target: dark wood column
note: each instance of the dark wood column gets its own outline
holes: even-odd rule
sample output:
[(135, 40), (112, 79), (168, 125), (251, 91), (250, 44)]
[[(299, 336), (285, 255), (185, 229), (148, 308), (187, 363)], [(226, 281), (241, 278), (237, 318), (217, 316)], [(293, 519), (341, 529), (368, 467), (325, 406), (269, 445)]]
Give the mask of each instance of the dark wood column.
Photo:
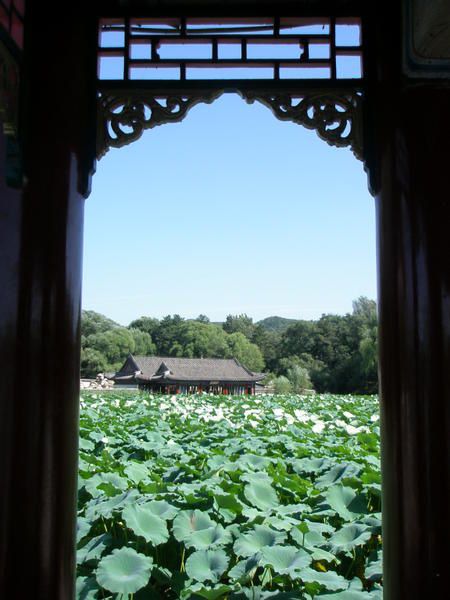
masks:
[(48, 3), (28, 2), (23, 72), (22, 121), (24, 184), (21, 192), (11, 192), (1, 183), (0, 225), (3, 263), (0, 271), (1, 299), (0, 345), (2, 357), (0, 443), (0, 598), (32, 598), (42, 600), (68, 600), (74, 598), (75, 535), (79, 386), (79, 335), (81, 286), (83, 213), (94, 132), (92, 103), (95, 99), (91, 50), (92, 24), (87, 16), (66, 15), (60, 23)]
[(449, 487), (450, 465), (450, 170), (450, 121), (449, 117), (450, 91), (429, 83), (418, 86), (408, 85), (378, 97), (378, 144), (380, 175), (377, 205), (380, 332), (383, 494), (383, 533), (385, 586), (384, 599), (389, 600), (418, 600), (448, 597), (449, 529), (450, 500)]

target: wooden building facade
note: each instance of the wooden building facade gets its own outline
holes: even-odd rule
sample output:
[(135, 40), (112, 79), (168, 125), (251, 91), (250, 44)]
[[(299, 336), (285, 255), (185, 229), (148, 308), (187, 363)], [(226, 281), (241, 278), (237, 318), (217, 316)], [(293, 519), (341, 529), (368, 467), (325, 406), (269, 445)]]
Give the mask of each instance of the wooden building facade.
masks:
[(154, 356), (135, 356), (129, 355), (121, 368), (112, 378), (117, 385), (137, 384), (140, 389), (155, 393), (170, 394), (182, 394), (203, 393), (230, 395), (254, 395), (257, 382), (262, 380), (265, 375), (252, 372), (242, 365), (235, 359), (158, 357)]

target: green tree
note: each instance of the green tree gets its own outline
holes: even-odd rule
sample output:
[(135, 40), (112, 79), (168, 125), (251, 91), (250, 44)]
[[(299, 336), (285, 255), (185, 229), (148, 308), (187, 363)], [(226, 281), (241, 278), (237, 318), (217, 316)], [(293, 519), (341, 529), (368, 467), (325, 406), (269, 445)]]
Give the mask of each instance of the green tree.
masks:
[(100, 333), (105, 332), (115, 327), (121, 327), (118, 323), (101, 314), (91, 310), (83, 310), (81, 318), (81, 334), (85, 339), (87, 336)]
[(358, 382), (359, 391), (366, 393), (376, 393), (378, 390), (378, 330), (377, 307), (375, 301), (369, 299), (365, 297), (361, 297), (353, 303), (353, 315), (357, 321), (359, 329), (360, 340), (359, 345), (360, 380)]
[(88, 336), (86, 339), (87, 346), (101, 353), (106, 359), (108, 364), (108, 368), (115, 370), (125, 359), (128, 354), (135, 352), (135, 341), (131, 331), (123, 327), (116, 327), (108, 331)]
[(353, 315), (362, 319), (366, 322), (377, 322), (377, 306), (375, 301), (363, 296), (361, 296), (356, 300), (352, 302)]
[(299, 365), (294, 365), (288, 369), (287, 374), (287, 378), (291, 384), (293, 392), (297, 393), (301, 393), (308, 390), (312, 390), (313, 386), (307, 368)]
[(161, 320), (158, 326), (154, 331), (152, 335), (152, 339), (156, 346), (158, 354), (162, 356), (181, 356), (180, 351), (182, 352), (183, 345), (178, 341), (182, 338), (187, 326), (187, 322), (179, 315), (176, 314), (172, 316), (168, 315)]
[(99, 351), (92, 348), (81, 348), (80, 364), (81, 378), (95, 378), (100, 373), (105, 373), (108, 369), (108, 365), (106, 357)]
[(251, 342), (257, 345), (262, 352), (266, 368), (272, 371), (276, 369), (279, 356), (280, 337), (279, 333), (267, 331), (263, 326), (258, 324), (254, 328), (251, 340)]
[(179, 341), (182, 348), (182, 356), (191, 357), (196, 357), (223, 358), (229, 356), (229, 346), (227, 342), (227, 335), (220, 326), (212, 324), (195, 321), (186, 322), (186, 326), (183, 330)]
[(237, 315), (231, 315), (231, 314), (226, 317), (226, 320), (223, 324), (223, 328), (225, 332), (230, 334), (237, 333), (241, 333), (251, 341), (253, 334), (255, 327), (253, 323), (253, 319), (249, 317), (245, 314)]
[(205, 323), (206, 324), (210, 323), (210, 319), (205, 315), (204, 314), (200, 314), (195, 320), (201, 323)]
[(133, 321), (128, 326), (129, 329), (137, 329), (146, 333), (150, 335), (153, 340), (154, 332), (159, 328), (160, 324), (159, 319), (143, 316)]
[(317, 322), (311, 321), (301, 320), (288, 327), (281, 336), (280, 345), (280, 357), (286, 357), (295, 355), (299, 356), (304, 353), (308, 353), (314, 356), (316, 350), (315, 346), (315, 342), (317, 331)]
[(292, 392), (292, 385), (288, 378), (282, 375), (273, 380), (272, 384), (273, 384), (275, 394), (287, 394)]
[(253, 372), (261, 372), (264, 368), (264, 358), (259, 348), (248, 340), (245, 335), (239, 332), (229, 334), (227, 339), (229, 347), (230, 355), (235, 357), (238, 361)]
[(148, 333), (139, 329), (129, 328), (129, 330), (133, 338), (135, 346), (134, 353), (137, 355), (149, 356), (154, 355), (156, 351), (156, 347), (152, 340), (151, 335)]

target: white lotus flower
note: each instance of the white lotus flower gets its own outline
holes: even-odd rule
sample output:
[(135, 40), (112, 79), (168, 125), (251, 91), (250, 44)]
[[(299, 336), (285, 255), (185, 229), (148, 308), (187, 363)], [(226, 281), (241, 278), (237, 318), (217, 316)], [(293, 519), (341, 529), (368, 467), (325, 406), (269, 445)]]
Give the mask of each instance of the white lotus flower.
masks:
[(295, 409), (294, 412), (294, 414), (298, 421), (304, 423), (308, 422), (310, 420), (310, 416), (309, 415), (306, 411), (297, 409)]
[(315, 424), (312, 428), (312, 431), (315, 433), (321, 433), (325, 427), (325, 423), (323, 421), (319, 420), (317, 420)]

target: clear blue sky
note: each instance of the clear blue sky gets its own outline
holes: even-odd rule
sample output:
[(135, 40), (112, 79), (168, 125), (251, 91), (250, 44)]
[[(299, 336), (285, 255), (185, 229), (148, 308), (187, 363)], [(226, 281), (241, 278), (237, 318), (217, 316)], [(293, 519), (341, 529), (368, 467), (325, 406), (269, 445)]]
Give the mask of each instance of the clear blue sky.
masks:
[(376, 298), (374, 199), (369, 194), (363, 166), (348, 149), (331, 148), (314, 133), (296, 124), (278, 121), (267, 108), (257, 103), (248, 105), (236, 95), (226, 94), (210, 105), (196, 105), (182, 123), (163, 125), (145, 133), (141, 140), (119, 150), (111, 150), (98, 164), (91, 195), (86, 204), (83, 307), (100, 312), (124, 325), (142, 315), (158, 317), (176, 313), (188, 318), (206, 314), (212, 320), (224, 320), (227, 314), (245, 313), (257, 320), (272, 315), (309, 319), (318, 318), (323, 313), (343, 313), (351, 311), (351, 301), (362, 295)]

